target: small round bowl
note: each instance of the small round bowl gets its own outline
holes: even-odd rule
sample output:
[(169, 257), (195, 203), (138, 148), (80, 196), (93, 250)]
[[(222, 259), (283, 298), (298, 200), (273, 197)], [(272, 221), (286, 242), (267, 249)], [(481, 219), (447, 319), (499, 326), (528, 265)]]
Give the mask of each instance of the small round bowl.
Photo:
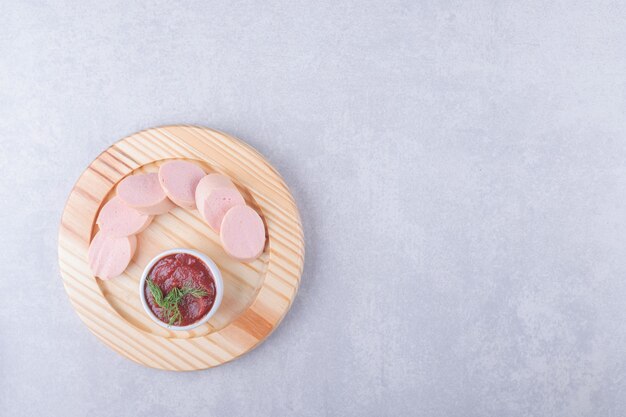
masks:
[[(187, 331), (206, 323), (215, 313), (218, 309), (222, 301), (224, 288), (220, 271), (214, 262), (206, 255), (193, 249), (177, 248), (162, 252), (152, 259), (145, 268), (141, 277), (139, 287), (140, 299), (145, 311), (152, 320), (159, 325), (170, 330), (181, 331)], [(192, 255), (201, 260), (206, 265), (214, 279), (216, 294), (214, 303), (210, 310), (199, 320), (187, 326), (182, 326), (170, 325), (162, 321), (153, 313), (148, 304), (146, 298), (144, 288), (146, 284), (146, 280), (153, 266), (162, 258), (169, 255), (179, 253)]]

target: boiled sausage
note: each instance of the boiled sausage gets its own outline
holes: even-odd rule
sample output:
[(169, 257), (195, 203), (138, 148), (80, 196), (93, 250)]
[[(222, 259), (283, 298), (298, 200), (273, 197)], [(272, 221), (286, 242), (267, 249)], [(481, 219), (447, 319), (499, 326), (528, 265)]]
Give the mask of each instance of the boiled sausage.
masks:
[(251, 261), (255, 259), (263, 252), (265, 244), (265, 228), (262, 220), (255, 210), (245, 205), (239, 205), (231, 208), (225, 215), (221, 223), (220, 238), (224, 250), (231, 256), (242, 261)]
[(116, 196), (103, 206), (98, 216), (97, 223), (101, 231), (112, 237), (122, 237), (140, 233), (149, 225), (153, 218), (153, 216), (140, 213), (139, 211), (124, 204), (120, 198)]
[(196, 189), (196, 204), (199, 211), (204, 220), (208, 223), (213, 230), (219, 233), (222, 220), (227, 211), (231, 208), (237, 205), (245, 205), (245, 201), (230, 179), (219, 174), (211, 174), (204, 177), (199, 183)]
[(180, 206), (186, 208), (191, 209), (195, 208), (195, 194), (196, 188), (199, 182), (205, 175), (204, 171), (197, 165), (193, 163), (184, 161), (170, 161), (161, 166), (158, 174), (160, 183), (167, 196), (175, 203)]
[(166, 213), (176, 206), (169, 200), (160, 184), (157, 172), (149, 174), (138, 174), (129, 176), (122, 180), (117, 187), (117, 196), (127, 205), (144, 214), (154, 215), (158, 215)]
[(137, 240), (134, 235), (122, 237), (112, 237), (101, 231), (96, 234), (89, 247), (88, 255), (89, 265), (94, 275), (102, 279), (110, 279), (121, 275), (127, 267), (131, 260), (135, 252), (137, 244)]

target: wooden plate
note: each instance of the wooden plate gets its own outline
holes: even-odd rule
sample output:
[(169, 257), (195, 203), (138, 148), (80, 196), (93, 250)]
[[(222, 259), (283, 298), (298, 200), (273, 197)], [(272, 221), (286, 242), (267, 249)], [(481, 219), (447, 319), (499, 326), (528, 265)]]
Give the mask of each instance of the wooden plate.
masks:
[[(223, 364), (251, 350), (266, 338), (278, 325), (289, 309), (296, 294), (303, 266), (304, 252), (303, 234), (298, 211), (292, 195), (276, 170), (253, 148), (227, 134), (201, 127), (177, 125), (149, 129), (120, 140), (97, 157), (83, 173), (72, 190), (63, 213), (59, 235), (59, 263), (64, 286), (77, 313), (91, 331), (106, 344), (129, 359), (146, 366), (168, 370), (199, 370)], [(97, 231), (96, 220), (100, 208), (115, 195), (116, 184), (127, 175), (143, 172), (156, 172), (161, 164), (172, 159), (185, 159), (201, 165), (207, 172), (214, 171), (225, 174), (233, 180), (251, 206), (260, 213), (267, 227), (268, 242), (262, 257), (251, 263), (238, 262), (226, 255), (219, 242), (219, 238), (199, 216), (197, 211), (177, 208), (167, 214), (156, 217), (149, 227), (138, 236), (138, 249), (133, 260), (122, 276), (108, 281), (95, 278), (89, 269), (87, 259), (88, 245)], [(169, 331), (152, 322), (143, 309), (139, 299), (138, 284), (143, 269), (152, 258), (164, 250), (178, 247), (192, 248), (208, 254), (220, 268), (226, 286), (222, 306), (207, 324), (187, 332)]]

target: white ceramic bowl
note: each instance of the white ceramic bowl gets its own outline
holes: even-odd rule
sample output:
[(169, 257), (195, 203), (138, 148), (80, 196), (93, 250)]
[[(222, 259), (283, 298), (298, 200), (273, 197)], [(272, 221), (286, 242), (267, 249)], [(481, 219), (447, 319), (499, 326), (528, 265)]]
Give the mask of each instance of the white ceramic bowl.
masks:
[[(162, 252), (151, 260), (145, 268), (140, 281), (139, 290), (141, 302), (147, 314), (154, 322), (163, 327), (171, 330), (182, 331), (190, 330), (205, 323), (215, 314), (221, 303), (223, 296), (223, 283), (220, 271), (216, 265), (207, 255), (192, 249), (177, 248)], [(216, 293), (214, 304), (204, 317), (196, 322), (186, 326), (182, 326), (170, 325), (160, 320), (151, 310), (147, 302), (144, 289), (148, 275), (154, 265), (162, 258), (169, 255), (179, 253), (188, 254), (194, 256), (202, 261), (207, 266), (213, 277), (215, 285)]]

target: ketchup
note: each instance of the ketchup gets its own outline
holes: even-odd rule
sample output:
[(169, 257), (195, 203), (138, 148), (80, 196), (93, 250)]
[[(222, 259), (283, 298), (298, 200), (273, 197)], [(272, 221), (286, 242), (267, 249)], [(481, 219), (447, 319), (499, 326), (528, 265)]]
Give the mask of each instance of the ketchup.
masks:
[[(209, 312), (215, 301), (216, 295), (215, 281), (209, 269), (199, 258), (189, 254), (180, 253), (168, 255), (162, 258), (153, 266), (148, 275), (148, 279), (152, 280), (161, 290), (164, 297), (174, 288), (191, 287), (206, 290), (207, 296), (198, 297), (188, 294), (183, 297), (179, 304), (179, 310), (181, 314), (180, 322), (173, 323), (178, 326), (184, 326), (192, 324), (199, 320)], [(146, 300), (152, 312), (164, 323), (169, 323), (164, 311), (155, 301), (147, 284), (144, 289)]]

